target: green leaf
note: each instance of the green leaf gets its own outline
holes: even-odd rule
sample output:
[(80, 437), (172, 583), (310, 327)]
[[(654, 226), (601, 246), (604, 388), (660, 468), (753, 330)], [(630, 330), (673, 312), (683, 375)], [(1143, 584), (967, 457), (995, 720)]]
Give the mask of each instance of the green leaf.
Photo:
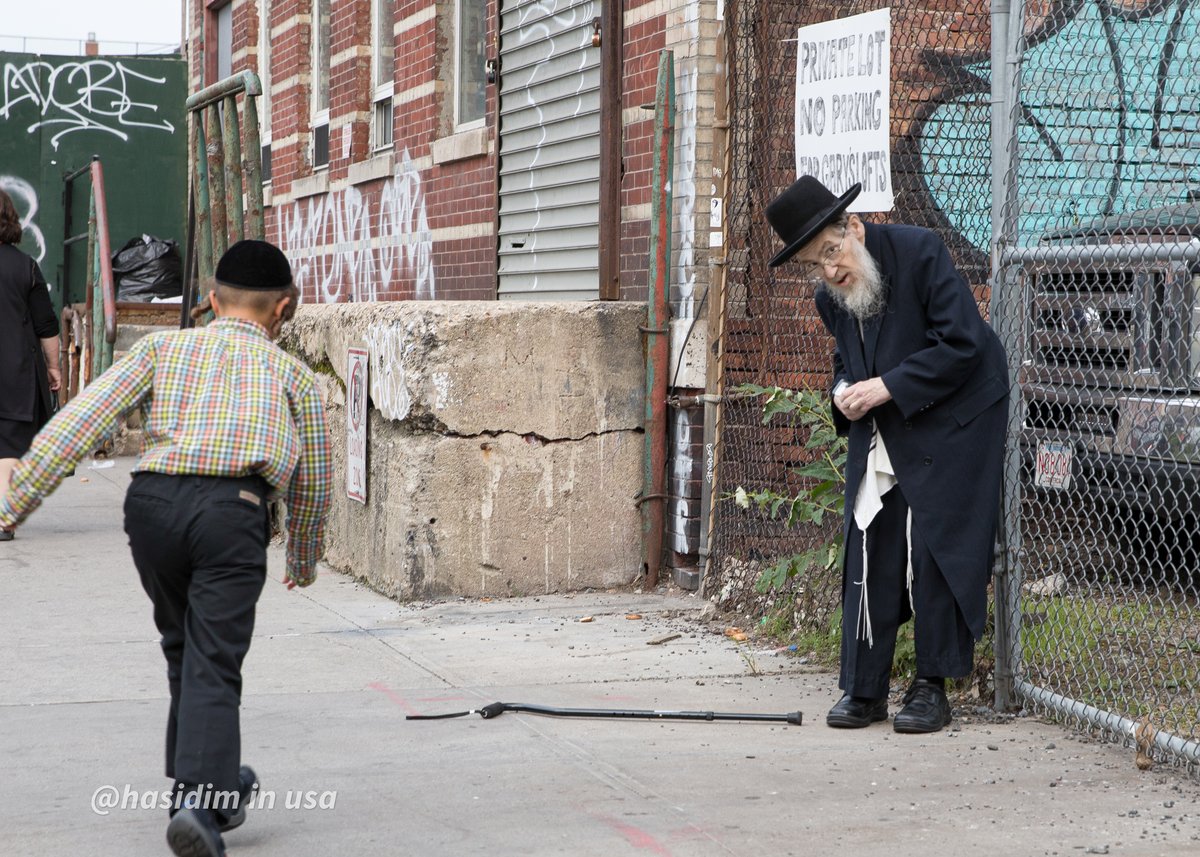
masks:
[(829, 465), (829, 463), (822, 458), (798, 468), (795, 468), (793, 472), (799, 477), (818, 479), (824, 481), (840, 481), (840, 476), (839, 471)]
[(785, 503), (789, 502), (788, 498), (782, 497), (777, 497), (771, 505), (770, 516), (773, 520), (777, 517), (780, 506)]

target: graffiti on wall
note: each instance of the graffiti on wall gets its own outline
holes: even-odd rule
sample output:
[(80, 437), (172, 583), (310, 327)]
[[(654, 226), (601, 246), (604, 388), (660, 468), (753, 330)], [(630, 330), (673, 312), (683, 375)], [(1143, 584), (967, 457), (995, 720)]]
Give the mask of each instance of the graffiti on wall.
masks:
[(700, 452), (699, 447), (693, 443), (693, 431), (692, 412), (685, 408), (673, 409), (671, 417), (673, 438), (671, 466), (672, 484), (668, 526), (670, 549), (678, 554), (695, 554), (699, 547), (698, 488), (692, 489), (693, 484), (698, 485), (699, 461), (697, 457)]
[(388, 419), (400, 421), (407, 417), (412, 407), (412, 395), (409, 389), (406, 368), (406, 361), (420, 335), (412, 329), (412, 323), (407, 327), (397, 324), (375, 323), (368, 328), (365, 337), (368, 348), (370, 365), (368, 373), (371, 401), (382, 416)]
[(421, 176), (406, 149), (394, 175), (386, 180), (378, 194), (366, 195), (353, 186), (279, 207), (278, 242), (291, 261), (302, 299), (330, 303), (345, 301), (360, 302), (394, 298), (400, 282), (411, 282), (416, 299), (436, 298), (433, 258), (433, 240), (422, 190)]
[[(1200, 127), (1200, 96), (1194, 84), (1194, 47), (1200, 31), (1200, 5), (1181, 0), (1060, 0), (1041, 4), (1027, 14), (1021, 75), (1018, 191), (1020, 198), (1019, 230), (1024, 241), (1110, 214), (1193, 201), (1200, 182), (1200, 150), (1194, 143)], [(986, 252), (990, 233), (987, 186), (981, 185), (978, 193), (963, 193), (963, 177), (990, 175), (988, 92), (990, 88), (990, 68), (985, 51), (965, 51), (943, 58), (953, 70), (943, 76), (952, 82), (917, 125), (922, 178), (932, 203), (944, 212), (950, 226), (975, 247)]]
[(24, 233), (32, 239), (36, 249), (32, 255), (39, 262), (43, 261), (46, 255), (46, 243), (43, 233), (35, 221), (39, 205), (37, 194), (33, 186), (28, 182), (16, 176), (0, 175), (0, 189), (8, 193), (17, 211)]
[(69, 134), (88, 131), (106, 133), (125, 141), (129, 138), (125, 128), (144, 128), (174, 134), (175, 128), (171, 122), (156, 117), (158, 105), (134, 100), (130, 93), (131, 85), (164, 85), (167, 79), (142, 74), (127, 67), (121, 62), (98, 58), (57, 64), (42, 60), (21, 63), (5, 62), (0, 77), (0, 119), (9, 120), (14, 110), (24, 105), (36, 109), (38, 119), (25, 129), (31, 135), (44, 128), (56, 131), (50, 138), (51, 147), (57, 149), (61, 139)]
[(406, 379), (404, 358), (409, 349), (409, 337), (403, 327), (379, 324), (374, 324), (368, 328), (366, 336), (370, 362), (368, 375), (371, 389), (371, 398), (377, 410), (387, 419), (402, 420), (409, 414), (412, 402)]
[(697, 95), (699, 80), (699, 70), (697, 57), (699, 46), (699, 0), (689, 0), (684, 10), (685, 33), (690, 47), (689, 56), (680, 60), (677, 84), (677, 122), (679, 133), (674, 181), (672, 192), (677, 202), (679, 239), (678, 260), (675, 283), (678, 302), (678, 317), (691, 318), (695, 312), (695, 258)]

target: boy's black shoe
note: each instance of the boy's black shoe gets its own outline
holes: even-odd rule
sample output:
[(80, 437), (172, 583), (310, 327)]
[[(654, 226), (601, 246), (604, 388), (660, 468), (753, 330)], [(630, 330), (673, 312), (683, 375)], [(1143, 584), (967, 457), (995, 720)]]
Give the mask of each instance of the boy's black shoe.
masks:
[(201, 809), (181, 808), (171, 818), (166, 832), (167, 843), (176, 857), (226, 857), (226, 851), (213, 814), (210, 810)]
[(239, 768), (239, 798), (237, 808), (228, 819), (219, 824), (219, 831), (223, 833), (239, 827), (245, 822), (247, 804), (252, 801), (259, 788), (258, 778), (253, 769), (244, 765)]

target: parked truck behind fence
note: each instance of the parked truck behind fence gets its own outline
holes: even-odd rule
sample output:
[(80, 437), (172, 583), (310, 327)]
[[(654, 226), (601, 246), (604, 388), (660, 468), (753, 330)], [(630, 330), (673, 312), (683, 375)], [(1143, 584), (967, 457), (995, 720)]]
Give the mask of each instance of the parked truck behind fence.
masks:
[(1200, 486), (1200, 206), (1186, 205), (1118, 215), (1049, 234), (1021, 271), (1026, 356), (1019, 374), (1024, 404), (1021, 437), (1027, 482), (1045, 499), (1077, 510), (1087, 504), (1096, 527), (1118, 537), (1127, 550), (1162, 563), (1162, 548), (1183, 549), (1191, 568), (1180, 568), (1181, 553), (1174, 549), (1171, 570), (1187, 578), (1195, 567), (1193, 545)]

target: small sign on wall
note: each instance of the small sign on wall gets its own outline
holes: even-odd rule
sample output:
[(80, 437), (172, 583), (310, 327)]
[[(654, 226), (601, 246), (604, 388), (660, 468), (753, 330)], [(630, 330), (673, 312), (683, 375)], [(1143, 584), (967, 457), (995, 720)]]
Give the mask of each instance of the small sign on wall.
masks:
[(348, 350), (346, 401), (347, 452), (346, 457), (346, 488), (348, 497), (365, 504), (367, 499), (367, 444), (368, 350), (351, 346)]

